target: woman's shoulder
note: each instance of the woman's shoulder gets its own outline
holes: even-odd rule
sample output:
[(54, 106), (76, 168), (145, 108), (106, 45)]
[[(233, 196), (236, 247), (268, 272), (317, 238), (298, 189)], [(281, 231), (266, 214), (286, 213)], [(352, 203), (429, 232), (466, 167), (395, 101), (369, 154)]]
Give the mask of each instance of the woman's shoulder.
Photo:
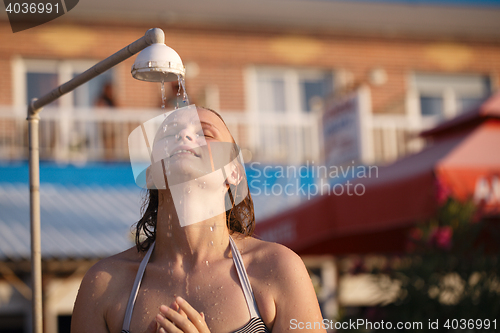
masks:
[(257, 274), (261, 276), (271, 276), (275, 278), (279, 276), (286, 276), (292, 278), (302, 278), (304, 274), (307, 274), (303, 261), (295, 252), (283, 245), (276, 243), (261, 240), (254, 237), (247, 237), (237, 236), (238, 243), (237, 244), (241, 252), (243, 252), (243, 259), (247, 267), (248, 273)]
[(289, 327), (289, 319), (301, 317), (296, 312), (296, 304), (306, 304), (306, 308), (318, 307), (316, 298), (308, 272), (301, 258), (289, 248), (280, 244), (264, 241), (251, 237), (238, 237), (237, 246), (243, 249), (242, 256), (260, 313), (267, 326), (282, 332)]
[(125, 282), (131, 278), (133, 279), (135, 276), (134, 270), (137, 271), (138, 265), (143, 258), (144, 254), (138, 252), (136, 248), (134, 247), (114, 255), (103, 259), (94, 264), (87, 272), (83, 278), (81, 288), (91, 289), (96, 294), (101, 294), (111, 290), (114, 285), (118, 286), (123, 284), (119, 282)]
[[(110, 324), (119, 325), (117, 321), (108, 321), (108, 314), (113, 313), (113, 309), (122, 309), (126, 304), (141, 258), (145, 255), (139, 252), (134, 247), (125, 251), (110, 257), (101, 260), (94, 264), (87, 272), (82, 281), (74, 307), (72, 323), (72, 332), (86, 332), (90, 331), (97, 332), (108, 332), (107, 328)], [(116, 318), (112, 314), (109, 318)]]

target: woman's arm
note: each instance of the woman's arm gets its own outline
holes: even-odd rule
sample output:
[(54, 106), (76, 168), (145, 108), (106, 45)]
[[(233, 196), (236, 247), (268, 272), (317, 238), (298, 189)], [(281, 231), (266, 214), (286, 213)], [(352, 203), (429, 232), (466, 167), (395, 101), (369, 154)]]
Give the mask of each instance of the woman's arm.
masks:
[(84, 277), (82, 282), (75, 302), (71, 323), (71, 333), (109, 333), (104, 314), (104, 310), (105, 304), (102, 300), (107, 290), (111, 275), (108, 273), (99, 269), (99, 263), (91, 268)]
[(269, 282), (276, 286), (271, 289), (275, 302), (276, 310), (276, 314), (272, 330), (273, 333), (292, 330), (296, 332), (326, 332), (323, 325), (323, 320), (315, 292), (309, 275), (301, 258), (291, 250), (281, 245), (275, 245), (274, 251), (278, 254), (272, 256), (274, 274), (272, 274), (273, 281)]

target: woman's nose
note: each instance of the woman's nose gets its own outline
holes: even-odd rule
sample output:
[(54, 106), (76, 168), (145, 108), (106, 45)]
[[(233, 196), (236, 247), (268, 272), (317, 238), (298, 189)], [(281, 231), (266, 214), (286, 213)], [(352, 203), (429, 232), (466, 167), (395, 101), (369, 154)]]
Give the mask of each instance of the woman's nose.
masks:
[(196, 136), (195, 133), (187, 128), (180, 130), (177, 137), (178, 140), (193, 141), (194, 141)]

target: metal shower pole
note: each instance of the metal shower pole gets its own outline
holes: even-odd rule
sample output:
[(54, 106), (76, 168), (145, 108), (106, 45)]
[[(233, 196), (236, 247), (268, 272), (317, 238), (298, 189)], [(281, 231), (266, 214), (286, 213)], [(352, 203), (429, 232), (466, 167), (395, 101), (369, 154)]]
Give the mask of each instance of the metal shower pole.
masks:
[(31, 240), (31, 268), (32, 290), (32, 321), (33, 333), (43, 333), (42, 293), (42, 268), (41, 251), (40, 228), (40, 196), (39, 189), (40, 185), (39, 172), (39, 122), (40, 118), (39, 114), (43, 107), (48, 104), (102, 73), (154, 43), (164, 43), (164, 32), (158, 28), (148, 29), (144, 36), (132, 43), (65, 83), (38, 99), (34, 98), (28, 107), (28, 114), (27, 118), (29, 126), (29, 172), (30, 194), (30, 218)]

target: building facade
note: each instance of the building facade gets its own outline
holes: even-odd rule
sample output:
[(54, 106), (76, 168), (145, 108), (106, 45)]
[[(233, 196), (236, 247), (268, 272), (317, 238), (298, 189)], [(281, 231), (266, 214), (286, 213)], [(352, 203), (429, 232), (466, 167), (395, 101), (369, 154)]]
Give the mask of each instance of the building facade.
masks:
[[(39, 97), (144, 35), (147, 29), (157, 27), (164, 29), (166, 44), (178, 52), (186, 67), (187, 92), (192, 103), (212, 108), (221, 113), (243, 151), (246, 163), (256, 162), (265, 165), (300, 165), (313, 161), (321, 165), (324, 159), (323, 148), (322, 115), (331, 102), (362, 86), (369, 91), (369, 114), (365, 115), (371, 160), (355, 162), (381, 164), (388, 163), (423, 146), (417, 134), (443, 120), (454, 116), (481, 101), (499, 88), (500, 80), (500, 9), (496, 7), (421, 4), (415, 5), (407, 2), (279, 1), (274, 2), (256, 1), (236, 6), (228, 1), (177, 3), (153, 1), (144, 6), (132, 1), (108, 1), (104, 3), (89, 0), (81, 3), (65, 16), (37, 27), (13, 34), (5, 14), (0, 19), (0, 131), (0, 163), (23, 162), (27, 157), (26, 107), (31, 98)], [(41, 159), (66, 164), (84, 165), (90, 161), (128, 161), (128, 135), (138, 124), (160, 113), (162, 104), (160, 84), (134, 80), (131, 76), (132, 57), (45, 108), (41, 115)], [(48, 333), (63, 332), (64, 322), (84, 271), (97, 257), (87, 257), (81, 265), (58, 260), (53, 265), (47, 258), (46, 301), (46, 329)], [(0, 310), (5, 332), (26, 332), (28, 262), (4, 255), (0, 267)], [(166, 84), (167, 108), (175, 108), (177, 88), (174, 84)], [(266, 210), (271, 214), (284, 202), (277, 200)], [(344, 297), (346, 303), (359, 304)]]

